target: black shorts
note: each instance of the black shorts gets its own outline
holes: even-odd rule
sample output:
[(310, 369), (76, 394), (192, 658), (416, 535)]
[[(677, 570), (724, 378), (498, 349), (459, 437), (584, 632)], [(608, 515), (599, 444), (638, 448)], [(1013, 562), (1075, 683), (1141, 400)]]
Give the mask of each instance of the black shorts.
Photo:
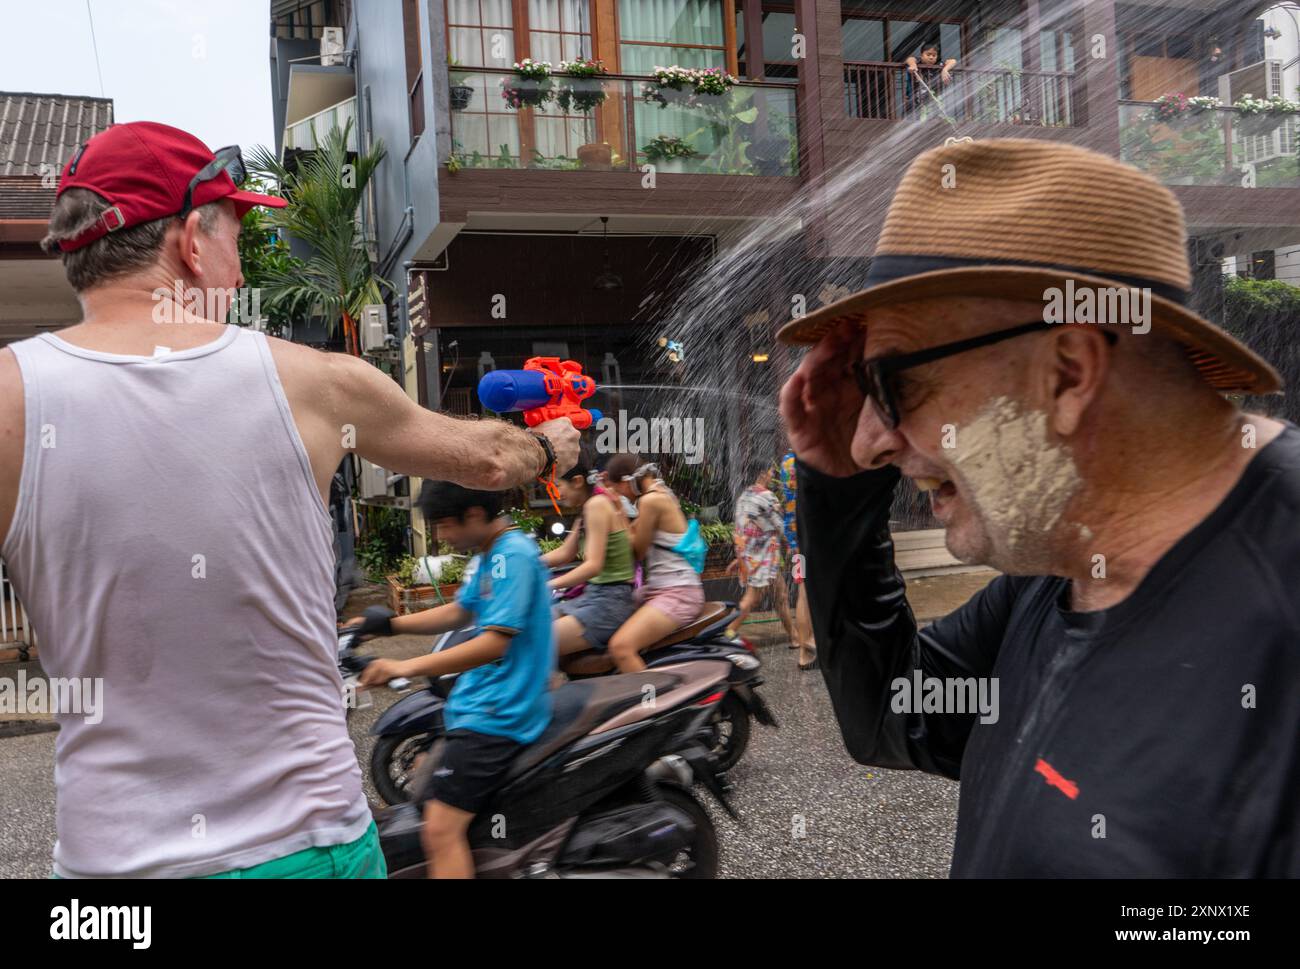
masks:
[(447, 732), (439, 765), (433, 770), (423, 800), (434, 800), (476, 815), (500, 785), (513, 762), (525, 745), (509, 738), (460, 729)]

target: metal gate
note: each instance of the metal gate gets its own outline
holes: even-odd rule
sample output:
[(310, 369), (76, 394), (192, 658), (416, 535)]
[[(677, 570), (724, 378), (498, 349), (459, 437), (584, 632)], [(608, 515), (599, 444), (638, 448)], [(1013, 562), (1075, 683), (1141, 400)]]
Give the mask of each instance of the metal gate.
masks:
[(16, 591), (9, 580), (4, 562), (0, 559), (0, 646), (17, 645), (22, 658), (26, 660), (28, 648), (36, 644), (36, 637), (27, 614), (18, 599)]

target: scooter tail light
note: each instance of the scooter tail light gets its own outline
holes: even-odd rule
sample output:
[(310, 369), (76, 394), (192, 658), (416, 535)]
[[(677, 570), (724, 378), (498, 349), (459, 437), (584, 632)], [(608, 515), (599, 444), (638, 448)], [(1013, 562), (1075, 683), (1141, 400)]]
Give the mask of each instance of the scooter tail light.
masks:
[(755, 652), (755, 648), (751, 641), (744, 637), (738, 637), (740, 642), (745, 649), (751, 653)]
[(720, 690), (696, 702), (694, 706), (708, 706), (720, 702), (725, 694), (726, 690)]

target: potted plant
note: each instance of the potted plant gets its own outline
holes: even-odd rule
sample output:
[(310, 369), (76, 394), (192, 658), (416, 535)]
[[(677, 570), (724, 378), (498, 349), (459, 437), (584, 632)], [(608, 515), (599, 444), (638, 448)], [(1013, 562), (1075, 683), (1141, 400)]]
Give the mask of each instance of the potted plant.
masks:
[(723, 573), (735, 555), (735, 542), (734, 527), (730, 524), (719, 522), (712, 522), (700, 525), (700, 532), (707, 545), (707, 550), (704, 570), (705, 574), (714, 573)]
[(508, 105), (516, 110), (527, 107), (542, 108), (553, 96), (552, 68), (550, 62), (534, 60), (527, 58), (513, 65), (513, 76), (502, 80), (502, 97)]
[[(473, 87), (466, 83), (467, 78), (463, 72), (449, 71), (449, 91), (450, 109), (457, 111), (463, 111), (470, 105), (474, 91)], [(449, 67), (453, 68), (461, 65), (455, 57), (449, 59)]]
[(557, 89), (554, 99), (565, 114), (588, 114), (606, 101), (608, 94), (600, 77), (608, 73), (602, 61), (595, 58), (570, 62), (561, 61), (555, 72), (566, 75), (569, 80)]
[(648, 162), (656, 166), (657, 170), (665, 172), (685, 172), (687, 160), (699, 157), (699, 153), (689, 144), (680, 137), (668, 135), (659, 135), (641, 148)]
[[(400, 561), (397, 572), (386, 576), (389, 607), (400, 616), (453, 601), (462, 579), (467, 561), (465, 557), (451, 553), (446, 545), (439, 548), (441, 555), (418, 558), (407, 556)], [(430, 581), (430, 571), (436, 572), (436, 582)]]
[(694, 69), (674, 65), (667, 67), (654, 67), (653, 80), (643, 86), (643, 96), (646, 101), (659, 103), (661, 109), (671, 103), (683, 104), (688, 107), (696, 107), (702, 98), (725, 95), (738, 82), (737, 78), (724, 72), (720, 68)]
[(607, 143), (586, 143), (577, 148), (577, 158), (582, 169), (607, 171), (613, 168), (613, 147)]
[(1268, 134), (1280, 126), (1285, 116), (1300, 111), (1300, 105), (1276, 95), (1263, 99), (1258, 99), (1248, 94), (1238, 99), (1232, 106), (1238, 116), (1236, 126), (1243, 136), (1256, 136)]

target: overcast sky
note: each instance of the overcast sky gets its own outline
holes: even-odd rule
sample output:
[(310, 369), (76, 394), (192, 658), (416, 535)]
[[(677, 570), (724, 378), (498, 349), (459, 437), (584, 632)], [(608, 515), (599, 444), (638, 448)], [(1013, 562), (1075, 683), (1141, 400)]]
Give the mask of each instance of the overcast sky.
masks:
[(246, 148), (273, 141), (269, 60), (269, 0), (89, 0), (102, 75), (101, 87), (86, 0), (0, 0), (0, 91), (112, 97), (116, 122), (154, 120), (189, 130), (214, 149), (234, 143)]

